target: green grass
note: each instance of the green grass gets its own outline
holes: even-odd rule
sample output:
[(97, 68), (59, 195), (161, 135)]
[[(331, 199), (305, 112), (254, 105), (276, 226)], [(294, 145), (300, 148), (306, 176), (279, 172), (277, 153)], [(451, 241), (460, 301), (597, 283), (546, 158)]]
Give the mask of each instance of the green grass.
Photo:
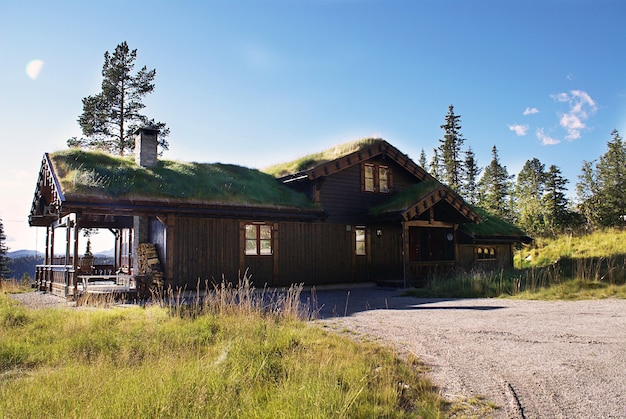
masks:
[(626, 298), (626, 231), (611, 229), (580, 235), (567, 234), (554, 238), (537, 238), (534, 243), (519, 250), (514, 257), (516, 269), (491, 272), (462, 272), (446, 277), (431, 278), (426, 287), (408, 291), (408, 294), (419, 297), (463, 298), (494, 297), (506, 297), (549, 300), (560, 299), (583, 299)]
[(328, 162), (364, 148), (383, 140), (372, 138), (365, 138), (359, 140), (337, 145), (321, 152), (309, 154), (295, 160), (271, 166), (263, 169), (264, 172), (276, 177), (279, 177), (308, 170), (318, 165)]
[(223, 288), (210, 298), (184, 309), (178, 304), (164, 299), (145, 307), (27, 310), (0, 292), (0, 418), (40, 417), (103, 418), (151, 417), (253, 417), (257, 418), (296, 417), (326, 418), (379, 417), (443, 417), (446, 405), (423, 375), (423, 369), (415, 359), (402, 360), (389, 350), (372, 343), (357, 342), (294, 317), (294, 311), (272, 308), (252, 302), (244, 303), (241, 309), (230, 303), (242, 297), (258, 295), (249, 290)]
[(114, 156), (103, 152), (69, 149), (50, 154), (51, 159), (65, 194), (90, 195), (100, 197), (123, 198), (144, 198), (216, 204), (249, 205), (311, 209), (318, 208), (304, 195), (296, 192), (276, 181), (272, 176), (254, 169), (233, 165), (216, 163), (212, 164), (190, 163), (167, 160), (159, 160), (155, 168), (143, 168), (135, 164), (134, 158)]

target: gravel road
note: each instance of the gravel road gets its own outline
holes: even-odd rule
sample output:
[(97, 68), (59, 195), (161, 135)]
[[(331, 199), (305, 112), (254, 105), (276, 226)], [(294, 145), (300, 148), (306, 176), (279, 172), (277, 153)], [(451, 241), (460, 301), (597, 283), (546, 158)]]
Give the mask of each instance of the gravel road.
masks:
[(617, 299), (555, 302), (496, 299), (417, 299), (403, 296), (397, 291), (371, 287), (348, 290), (318, 290), (312, 294), (306, 293), (302, 296), (319, 308), (319, 322), (338, 331), (349, 330), (354, 334), (390, 345), (403, 354), (413, 353), (430, 368), (430, 376), (446, 399), (466, 401), (479, 396), (496, 404), (499, 409), (483, 412), (480, 416), (499, 418), (626, 418), (626, 301)]

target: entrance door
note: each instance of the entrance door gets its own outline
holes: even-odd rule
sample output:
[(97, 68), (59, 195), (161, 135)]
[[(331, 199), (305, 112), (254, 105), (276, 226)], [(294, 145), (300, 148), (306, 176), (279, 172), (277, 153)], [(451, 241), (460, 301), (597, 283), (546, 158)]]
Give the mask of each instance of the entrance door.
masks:
[(409, 262), (442, 261), (455, 261), (454, 233), (452, 228), (411, 227), (409, 229)]

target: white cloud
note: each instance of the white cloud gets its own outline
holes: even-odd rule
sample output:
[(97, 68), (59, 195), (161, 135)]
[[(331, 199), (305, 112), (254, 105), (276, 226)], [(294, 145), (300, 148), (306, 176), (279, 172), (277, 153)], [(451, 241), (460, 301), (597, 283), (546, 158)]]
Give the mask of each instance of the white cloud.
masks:
[(552, 145), (559, 144), (560, 140), (553, 138), (546, 134), (545, 133), (543, 128), (539, 128), (536, 130), (536, 134), (537, 138), (541, 140), (543, 146), (544, 145)]
[(560, 114), (560, 126), (564, 128), (567, 132), (566, 139), (571, 140), (575, 140), (581, 138), (581, 131), (587, 128), (586, 121), (589, 117), (597, 111), (597, 106), (595, 102), (588, 93), (580, 90), (573, 90), (569, 92), (552, 95), (553, 99), (559, 102), (569, 104), (569, 108), (567, 112)]
[(523, 113), (523, 115), (527, 115), (536, 114), (540, 112), (537, 108), (533, 107), (534, 108), (527, 107)]
[(513, 125), (508, 125), (508, 128), (516, 133), (516, 135), (520, 136), (524, 136), (527, 134), (529, 127), (528, 125), (512, 124)]

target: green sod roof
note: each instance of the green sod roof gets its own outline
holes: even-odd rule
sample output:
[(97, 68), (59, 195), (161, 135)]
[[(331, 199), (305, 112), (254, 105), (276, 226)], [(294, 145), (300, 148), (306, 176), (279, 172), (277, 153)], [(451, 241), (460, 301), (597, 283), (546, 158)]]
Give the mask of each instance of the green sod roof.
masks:
[(495, 236), (518, 237), (526, 237), (526, 233), (514, 225), (499, 217), (492, 214), (481, 208), (473, 206), (473, 210), (480, 216), (482, 221), (478, 224), (472, 223), (463, 224), (462, 229), (467, 233), (474, 236)]
[(367, 138), (337, 145), (324, 151), (307, 155), (295, 160), (271, 166), (263, 169), (264, 172), (276, 177), (280, 177), (308, 170), (320, 165), (331, 161), (367, 147), (384, 140), (376, 138)]
[(114, 198), (143, 199), (244, 206), (285, 207), (306, 210), (319, 208), (304, 195), (296, 192), (276, 181), (274, 177), (256, 170), (235, 165), (190, 163), (166, 160), (159, 160), (155, 168), (144, 168), (137, 165), (132, 157), (119, 157), (102, 152), (77, 149), (69, 149), (50, 154), (50, 158), (64, 194), (96, 197), (101, 199)]
[(404, 211), (421, 199), (442, 185), (437, 181), (426, 181), (411, 186), (399, 193), (394, 195), (388, 200), (382, 204), (370, 209), (369, 213), (372, 215), (380, 215), (386, 213), (400, 212)]

